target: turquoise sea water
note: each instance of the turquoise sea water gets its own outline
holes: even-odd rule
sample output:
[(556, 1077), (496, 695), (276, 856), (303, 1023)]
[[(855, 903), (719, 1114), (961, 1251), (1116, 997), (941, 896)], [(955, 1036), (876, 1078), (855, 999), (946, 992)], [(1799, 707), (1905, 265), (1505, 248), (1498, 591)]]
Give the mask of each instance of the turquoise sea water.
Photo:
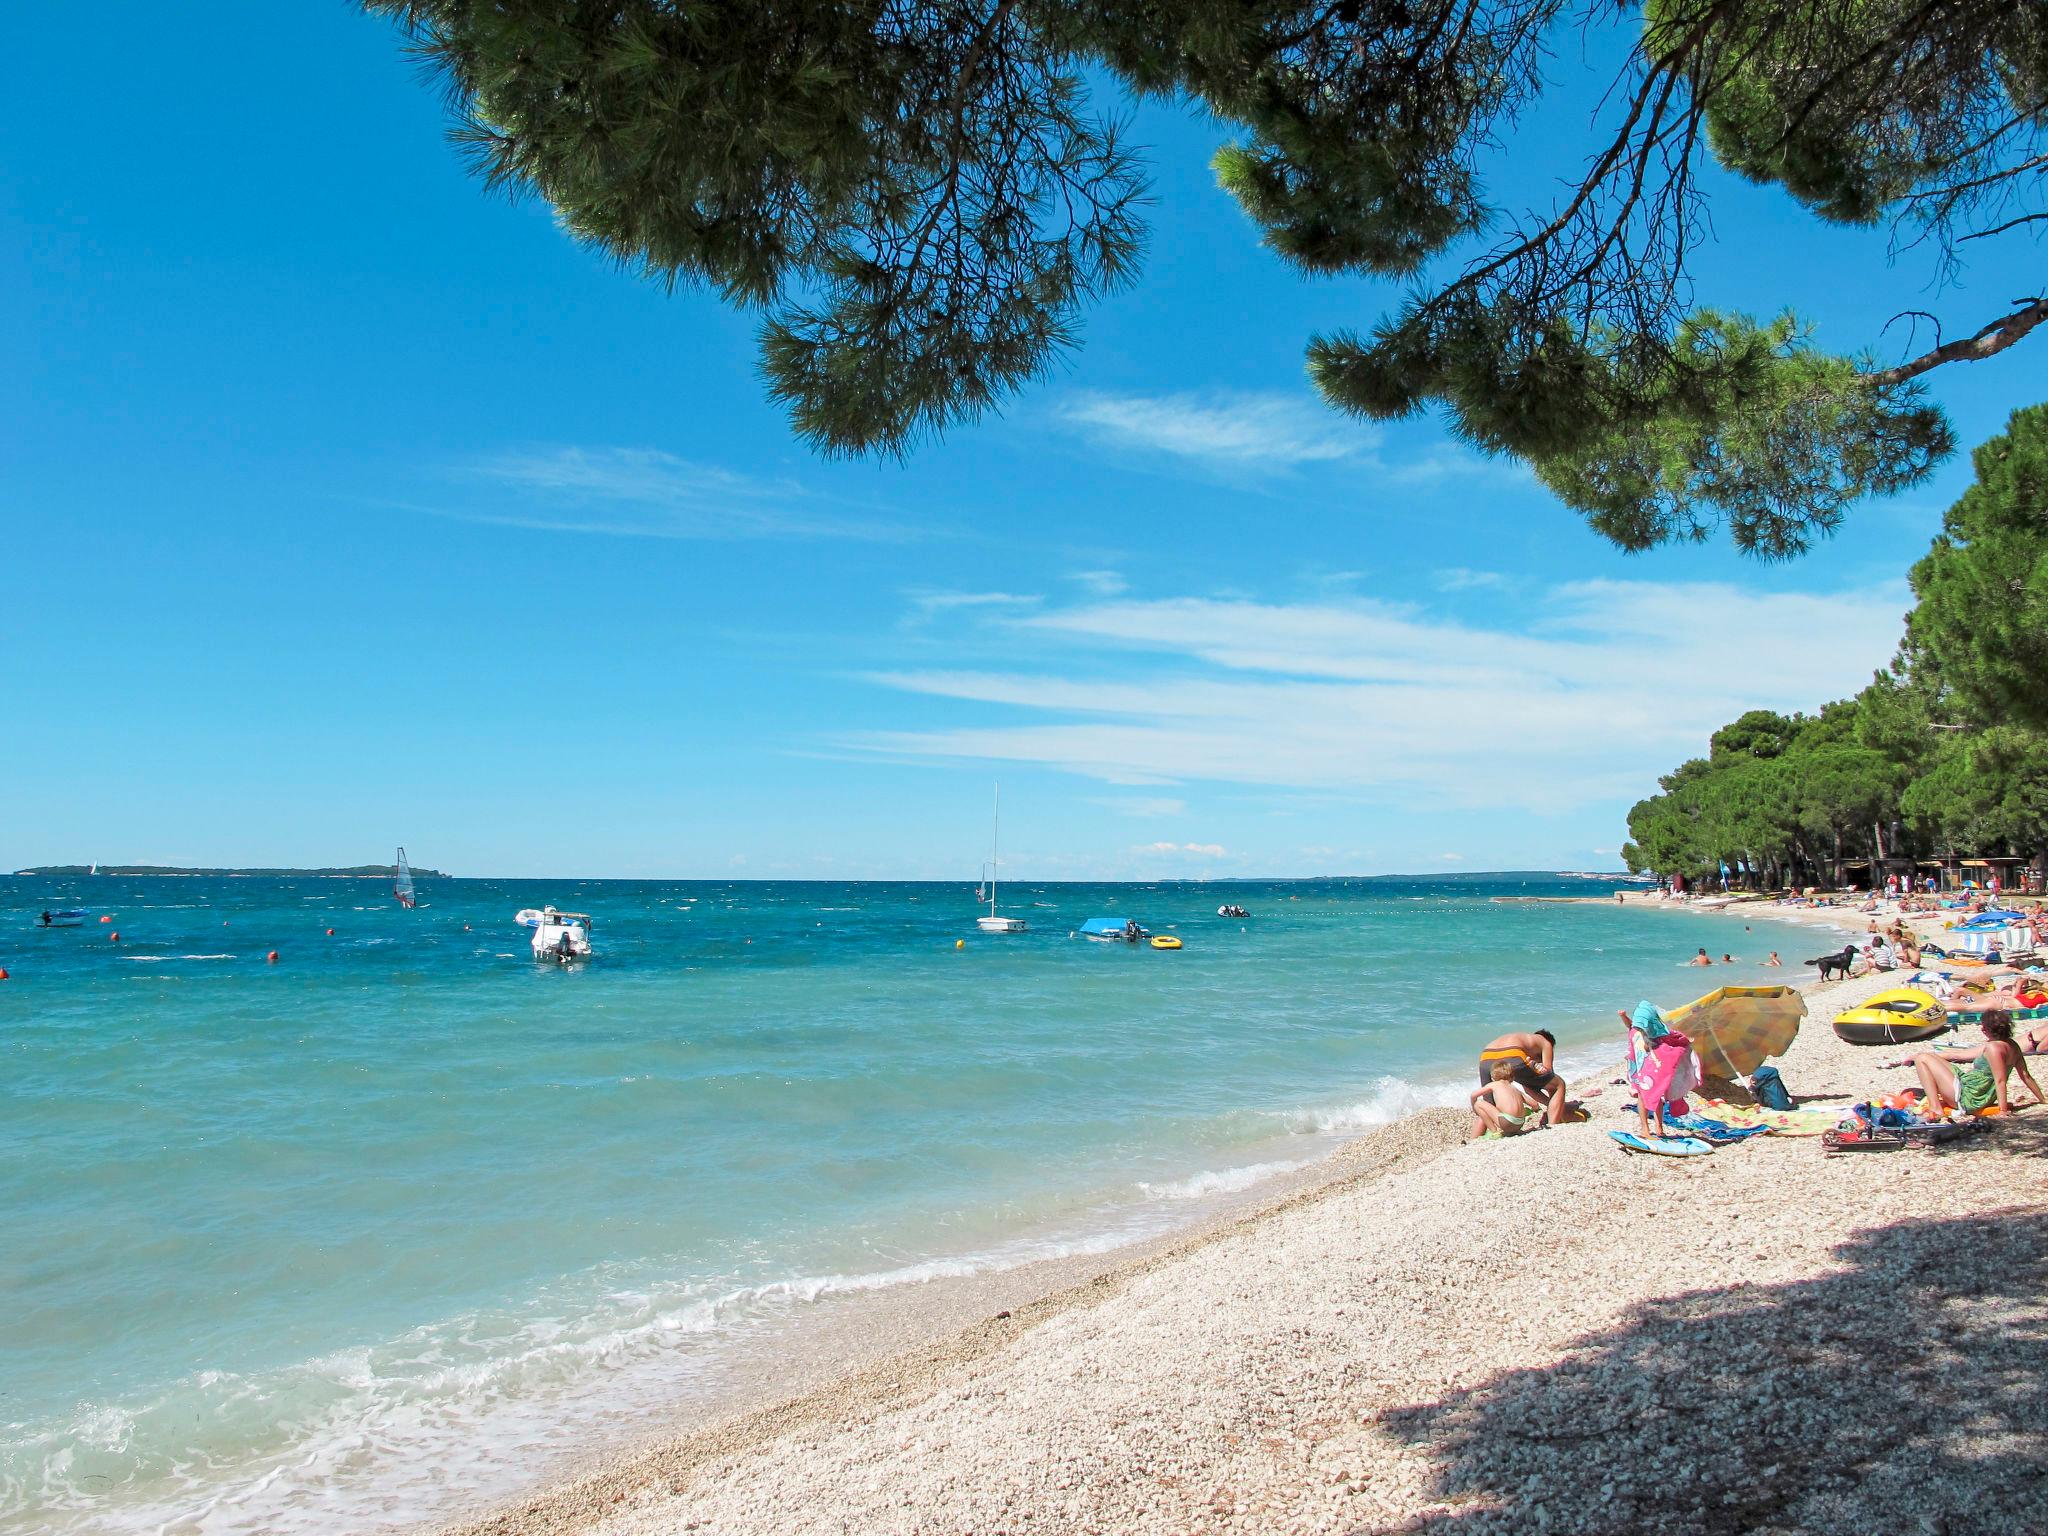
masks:
[[(1229, 885), (1005, 886), (1031, 931), (991, 938), (974, 930), (972, 889), (956, 885), (421, 881), (422, 908), (399, 911), (378, 881), (0, 878), (0, 1529), (70, 1531), (302, 1531), (440, 1515), (514, 1486), (539, 1455), (677, 1400), (723, 1350), (773, 1359), (775, 1329), (817, 1298), (1103, 1247), (1197, 1215), (1205, 1202), (1319, 1154), (1336, 1139), (1431, 1102), (1462, 1102), (1472, 1060), (1488, 1034), (1508, 1026), (1552, 1027), (1567, 1060), (1612, 1060), (1615, 1008), (1644, 996), (1682, 1002), (1707, 984), (1797, 975), (1811, 931), (1612, 905), (1501, 904), (1495, 897), (1605, 894), (1612, 886), (1550, 876)], [(598, 954), (588, 965), (537, 965), (510, 919), (521, 906), (591, 911)], [(1070, 937), (1084, 917), (1129, 914), (1187, 946), (1173, 953)], [(39, 930), (42, 907), (83, 905), (113, 923)], [(1745, 961), (1710, 973), (1678, 969), (1697, 944)], [(1775, 946), (1796, 963), (1767, 973), (1749, 964)]]

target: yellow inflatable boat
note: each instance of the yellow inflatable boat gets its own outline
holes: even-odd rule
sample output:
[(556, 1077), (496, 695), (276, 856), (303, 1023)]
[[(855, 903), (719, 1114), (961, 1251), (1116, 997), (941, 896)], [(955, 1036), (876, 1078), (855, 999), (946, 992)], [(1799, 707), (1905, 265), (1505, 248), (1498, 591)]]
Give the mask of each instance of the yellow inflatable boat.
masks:
[(1177, 950), (1183, 947), (1182, 942), (1178, 937), (1168, 936), (1158, 936), (1151, 939), (1151, 946), (1156, 949), (1163, 950)]
[(1860, 1006), (1841, 1012), (1832, 1023), (1837, 1036), (1850, 1044), (1893, 1045), (1927, 1040), (1951, 1028), (1946, 1007), (1930, 993), (1916, 988), (1896, 988), (1877, 993)]

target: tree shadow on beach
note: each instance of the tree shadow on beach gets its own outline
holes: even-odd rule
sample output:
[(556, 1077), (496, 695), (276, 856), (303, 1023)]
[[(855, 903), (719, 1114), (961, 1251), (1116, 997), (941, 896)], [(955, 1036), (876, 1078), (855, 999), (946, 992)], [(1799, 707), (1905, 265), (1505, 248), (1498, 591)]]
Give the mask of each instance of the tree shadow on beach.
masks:
[[(1396, 1525), (1360, 1529), (1412, 1533), (1658, 1533), (1669, 1536), (1885, 1531), (1938, 1533), (2048, 1531), (2048, 1216), (1987, 1211), (1866, 1230), (1835, 1249), (1843, 1270), (1810, 1281), (1710, 1289), (1636, 1306), (1614, 1333), (1586, 1338), (1558, 1365), (1507, 1374), (1471, 1390), (1385, 1415), (1378, 1427), (1435, 1458), (1434, 1506)], [(1958, 1207), (1968, 1206), (1967, 1160), (1956, 1161)], [(2030, 1139), (2034, 1156), (2048, 1152), (2048, 1118)]]

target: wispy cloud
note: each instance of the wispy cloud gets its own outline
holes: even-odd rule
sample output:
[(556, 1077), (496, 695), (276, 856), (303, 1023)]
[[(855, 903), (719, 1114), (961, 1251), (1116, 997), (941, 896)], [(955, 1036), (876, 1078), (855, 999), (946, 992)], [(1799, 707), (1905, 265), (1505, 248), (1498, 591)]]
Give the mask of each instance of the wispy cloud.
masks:
[(995, 591), (962, 592), (935, 591), (909, 593), (910, 610), (905, 623), (910, 627), (922, 626), (942, 616), (967, 610), (1018, 610), (1030, 608), (1043, 601), (1039, 596)]
[(1128, 583), (1120, 573), (1112, 570), (1085, 570), (1072, 573), (1070, 579), (1094, 595), (1109, 597), (1120, 595), (1128, 589)]
[(1432, 484), (1450, 480), (1481, 480), (1507, 484), (1534, 484), (1534, 475), (1522, 461), (1506, 457), (1492, 457), (1453, 445), (1439, 445), (1414, 458), (1398, 460), (1387, 465), (1384, 472), (1387, 478), (1406, 485)]
[(1511, 806), (1548, 814), (1640, 796), (1676, 762), (1701, 750), (1710, 731), (1748, 707), (1807, 708), (1856, 691), (1891, 652), (1908, 596), (1902, 583), (1831, 593), (1771, 593), (1734, 585), (1586, 581), (1528, 594), (1537, 618), (1520, 629), (1478, 627), (1411, 607), (1361, 601), (1283, 603), (1207, 598), (1099, 601), (972, 617), (1032, 644), (1032, 668), (892, 671), (870, 679), (895, 691), (983, 706), (989, 719), (953, 727), (874, 731), (838, 744), (900, 759), (1009, 761), (1047, 765), (1112, 784), (1165, 787), (1194, 780), (1326, 792), (1412, 807)]
[(1073, 395), (1055, 408), (1060, 423), (1106, 446), (1146, 451), (1226, 467), (1267, 469), (1371, 456), (1380, 436), (1374, 427), (1342, 417), (1311, 398), (1271, 393), (1217, 391), (1146, 396), (1086, 392)]
[(1447, 592), (1486, 588), (1505, 588), (1510, 584), (1507, 576), (1501, 573), (1458, 567), (1439, 569), (1433, 573), (1433, 581), (1438, 590)]
[(1139, 855), (1162, 856), (1184, 855), (1210, 859), (1224, 858), (1227, 850), (1222, 846), (1215, 844), (1182, 843), (1178, 844), (1170, 841), (1161, 841), (1135, 847), (1131, 851)]
[(819, 538), (896, 541), (910, 536), (910, 530), (811, 491), (796, 481), (752, 476), (651, 449), (565, 447), (491, 455), (453, 468), (448, 478), (464, 495), (456, 504), (420, 506), (416, 509), (461, 521), (551, 532), (685, 540), (802, 539)]
[(1117, 796), (1094, 798), (1092, 803), (1129, 816), (1144, 818), (1175, 816), (1185, 813), (1186, 803), (1184, 799), (1169, 797)]

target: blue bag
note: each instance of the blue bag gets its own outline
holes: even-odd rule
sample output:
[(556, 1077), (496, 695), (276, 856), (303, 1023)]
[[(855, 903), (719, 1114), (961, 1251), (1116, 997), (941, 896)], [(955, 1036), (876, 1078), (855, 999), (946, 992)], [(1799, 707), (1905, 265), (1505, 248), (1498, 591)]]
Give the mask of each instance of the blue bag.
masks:
[(1759, 1106), (1776, 1111), (1789, 1111), (1795, 1106), (1777, 1069), (1768, 1065), (1761, 1065), (1751, 1076), (1751, 1090)]

